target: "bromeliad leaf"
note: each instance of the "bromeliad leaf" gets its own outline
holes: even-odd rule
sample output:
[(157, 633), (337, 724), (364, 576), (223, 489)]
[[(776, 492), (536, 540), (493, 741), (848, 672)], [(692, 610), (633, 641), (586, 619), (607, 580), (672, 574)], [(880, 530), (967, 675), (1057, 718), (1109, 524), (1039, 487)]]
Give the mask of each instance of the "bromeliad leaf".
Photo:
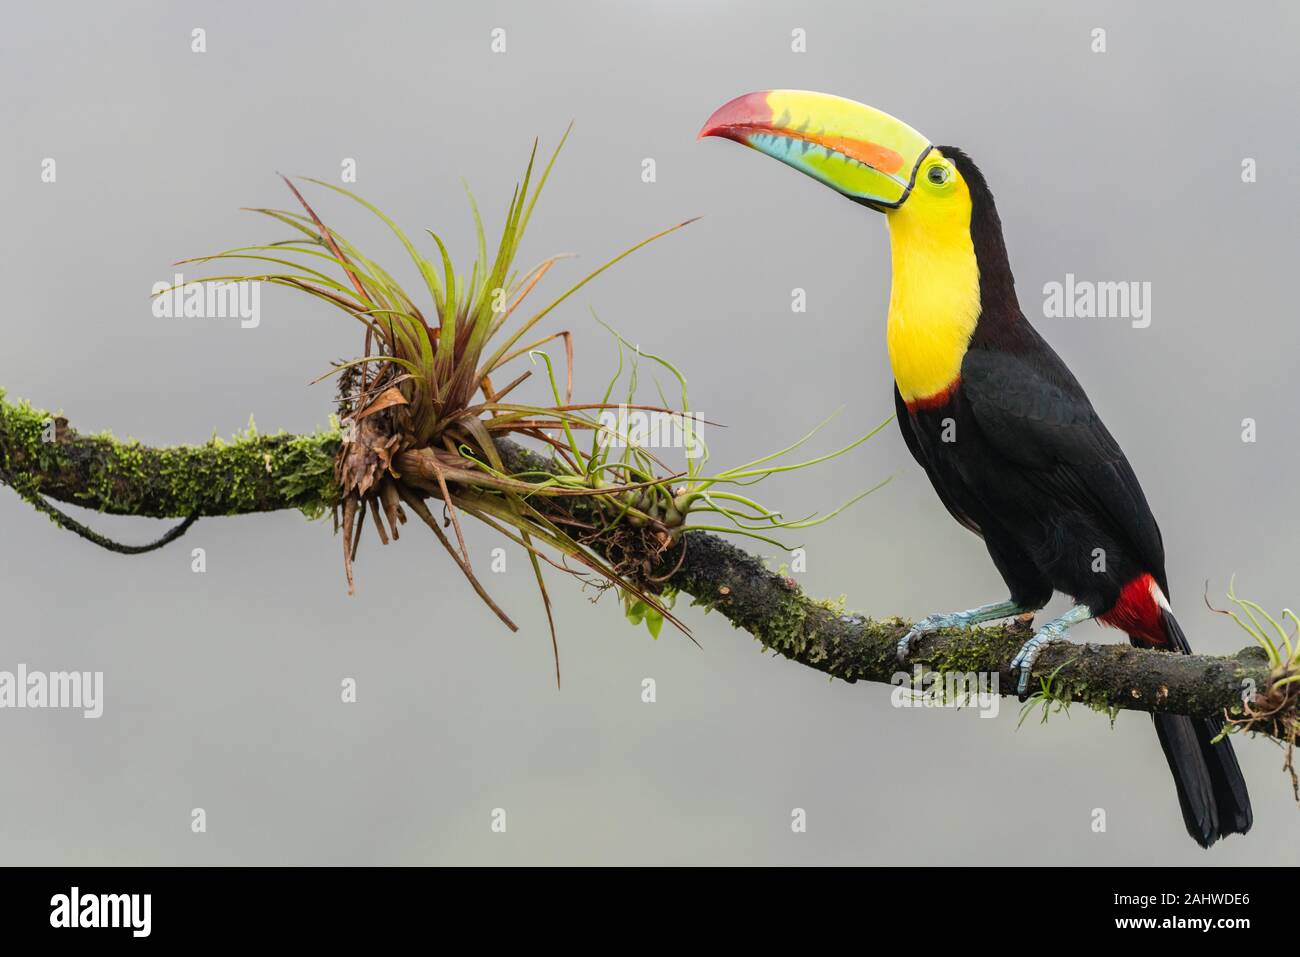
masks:
[[(303, 180), (349, 199), (378, 219), (404, 249), (425, 287), (418, 297), (408, 292), (382, 264), (324, 220), (291, 179), (285, 180), (301, 211), (255, 208), (250, 210), (292, 230), (290, 237), (236, 248), (186, 262), (247, 261), (276, 271), (220, 278), (266, 282), (303, 292), (344, 312), (364, 328), (361, 355), (335, 363), (322, 378), (337, 377), (337, 417), (344, 425), (334, 470), (341, 497), (335, 513), (350, 592), (354, 587), (353, 565), (368, 512), (382, 543), (397, 539), (408, 509), (415, 512), (490, 610), (513, 630), (515, 624), (487, 592), (474, 569), (460, 520), (463, 512), (525, 550), (550, 628), (559, 682), (559, 660), (552, 606), (542, 571), (543, 564), (622, 595), (627, 618), (657, 638), (665, 621), (690, 636), (672, 612), (670, 577), (685, 559), (692, 530), (712, 528), (775, 543), (772, 533), (806, 527), (837, 513), (791, 522), (735, 490), (777, 472), (798, 470), (846, 453), (875, 432), (826, 455), (789, 465), (777, 462), (814, 435), (730, 471), (706, 472), (707, 449), (689, 406), (684, 375), (664, 357), (639, 351), (615, 333), (619, 366), (599, 403), (574, 403), (574, 337), (570, 331), (532, 331), (583, 287), (634, 253), (694, 221), (688, 219), (622, 249), (521, 320), (529, 299), (565, 256), (550, 256), (520, 275), (514, 261), (568, 130), (534, 181), (537, 142), (508, 205), (499, 237), (491, 253), (478, 204), (466, 185), (477, 250), (470, 270), (458, 272), (451, 252), (435, 230), (426, 231), (436, 253), (427, 256), (390, 215), (348, 189), (320, 180)], [(685, 422), (690, 451), (682, 468), (675, 468), (608, 422), (609, 413), (620, 408)], [(642, 357), (675, 377), (681, 408), (636, 402), (637, 368)], [(523, 439), (550, 451), (551, 457), (508, 473), (499, 445), (503, 438)], [(502, 401), (531, 376), (516, 364), (527, 356), (545, 376), (549, 394), (541, 402)], [(624, 374), (624, 351), (631, 352), (625, 404), (610, 401)], [(550, 349), (563, 347), (563, 383), (559, 382)], [(711, 513), (722, 525), (691, 522), (697, 513)], [(428, 508), (429, 498), (442, 500), (441, 517)], [(508, 383), (498, 390), (492, 379), (499, 374)]]

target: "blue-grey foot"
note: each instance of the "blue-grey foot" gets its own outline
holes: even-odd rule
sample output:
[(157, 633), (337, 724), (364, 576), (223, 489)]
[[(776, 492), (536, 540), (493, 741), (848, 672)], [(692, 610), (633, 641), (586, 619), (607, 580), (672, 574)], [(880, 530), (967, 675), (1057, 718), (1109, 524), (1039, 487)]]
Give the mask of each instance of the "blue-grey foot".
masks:
[(1091, 610), (1085, 604), (1075, 606), (1058, 618), (1043, 625), (1020, 649), (1011, 662), (1010, 667), (1012, 671), (1019, 670), (1017, 685), (1017, 695), (1022, 702), (1026, 699), (1033, 665), (1043, 646), (1048, 643), (1063, 640), (1070, 626), (1093, 617)]
[(985, 605), (969, 610), (952, 613), (930, 615), (914, 623), (911, 628), (899, 641), (897, 647), (897, 657), (900, 662), (906, 662), (911, 642), (916, 638), (928, 633), (948, 628), (968, 629), (976, 624), (1038, 610), (1012, 601), (1004, 601)]

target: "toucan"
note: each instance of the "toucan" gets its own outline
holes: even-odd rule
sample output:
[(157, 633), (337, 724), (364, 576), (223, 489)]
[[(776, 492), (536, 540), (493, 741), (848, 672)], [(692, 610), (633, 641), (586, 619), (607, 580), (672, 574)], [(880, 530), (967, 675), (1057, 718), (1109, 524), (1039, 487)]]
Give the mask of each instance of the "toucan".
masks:
[[(1073, 608), (1038, 627), (1010, 664), (1023, 700), (1039, 650), (1047, 642), (1062, 640), (1070, 626), (1090, 618), (1120, 629), (1137, 646), (1187, 654), (1190, 646), (1171, 610), (1162, 536), (1133, 470), (1073, 374), (1020, 310), (998, 212), (985, 177), (964, 151), (934, 144), (916, 130), (884, 112), (847, 98), (807, 91), (769, 90), (738, 96), (714, 112), (698, 135), (730, 139), (779, 160), (887, 218), (893, 274), (886, 333), (898, 423), (906, 444), (952, 517), (983, 540), (1010, 593), (1007, 599), (960, 612), (930, 615), (916, 622), (899, 642), (898, 656), (905, 660), (912, 640), (924, 633), (1038, 612), (1057, 591), (1073, 598)], [(1156, 732), (1173, 775), (1187, 831), (1203, 847), (1250, 828), (1253, 818), (1247, 790), (1230, 742), (1219, 739), (1221, 720), (1154, 713)]]

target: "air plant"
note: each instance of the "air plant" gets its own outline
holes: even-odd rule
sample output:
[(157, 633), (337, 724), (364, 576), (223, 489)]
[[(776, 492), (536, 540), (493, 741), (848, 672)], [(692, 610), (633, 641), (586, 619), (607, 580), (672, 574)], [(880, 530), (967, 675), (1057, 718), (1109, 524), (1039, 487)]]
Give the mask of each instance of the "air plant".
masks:
[[(626, 342), (618, 336), (619, 367), (599, 403), (574, 403), (572, 332), (534, 333), (539, 323), (584, 285), (632, 253), (694, 221), (689, 220), (654, 234), (617, 254), (520, 322), (523, 304), (562, 256), (553, 256), (520, 274), (514, 260), (540, 194), (568, 132), (534, 182), (537, 143), (512, 198), (495, 252), (490, 256), (478, 205), (467, 189), (476, 229), (477, 254), (468, 277), (456, 271), (443, 240), (429, 231), (439, 259), (424, 256), (393, 219), (353, 192), (325, 181), (304, 179), (357, 202), (391, 229), (420, 273), (428, 299), (421, 305), (378, 263), (322, 220), (291, 179), (284, 180), (303, 211), (252, 209), (296, 231), (292, 238), (183, 261), (189, 263), (235, 260), (264, 262), (284, 271), (208, 277), (199, 282), (260, 281), (300, 290), (344, 311), (364, 327), (364, 352), (356, 359), (338, 363), (319, 380), (337, 375), (341, 442), (335, 465), (340, 501), (335, 511), (349, 592), (354, 590), (353, 564), (368, 515), (382, 543), (397, 539), (408, 509), (428, 527), (483, 601), (512, 631), (518, 628), (487, 592), (474, 572), (460, 519), (468, 514), (522, 547), (528, 556), (547, 615), (559, 681), (558, 645), (542, 564), (621, 591), (629, 618), (645, 622), (655, 636), (665, 619), (690, 636), (672, 612), (668, 576), (652, 574), (674, 547), (680, 564), (690, 530), (722, 531), (769, 541), (776, 530), (805, 528), (838, 513), (791, 522), (735, 490), (770, 475), (826, 461), (858, 445), (881, 427), (836, 452), (791, 465), (772, 463), (805, 443), (817, 430), (784, 450), (712, 476), (703, 473), (708, 456), (689, 410), (684, 377), (665, 358), (634, 350), (625, 407), (682, 419), (692, 451), (683, 470), (674, 471), (608, 422), (612, 396), (622, 377)], [(680, 386), (682, 408), (634, 404), (638, 360), (648, 359), (672, 374)], [(541, 406), (511, 400), (535, 369), (524, 369), (500, 385), (524, 359), (545, 369), (552, 402)], [(550, 447), (552, 458), (521, 471), (508, 468), (503, 440), (521, 438)], [(561, 388), (548, 348), (562, 347), (565, 369)], [(440, 522), (427, 505), (429, 497), (443, 501), (446, 521)], [(686, 524), (696, 513), (714, 517), (709, 524)]]
[[(584, 453), (575, 440), (565, 451), (570, 470), (595, 478), (612, 469), (624, 482), (637, 484), (637, 489), (621, 494), (618, 506), (629, 510), (608, 516), (613, 523), (625, 517), (632, 530), (651, 522), (659, 554), (681, 541), (677, 558), (665, 574), (653, 578), (648, 565), (641, 572), (657, 595), (671, 606), (672, 590), (663, 585), (685, 559), (689, 532), (714, 532), (749, 538), (789, 551), (791, 547), (772, 537), (780, 532), (806, 529), (830, 520), (854, 503), (888, 483), (888, 478), (825, 514), (814, 513), (792, 520), (737, 490), (779, 473), (804, 469), (841, 456), (876, 435), (890, 420), (886, 419), (869, 432), (839, 449), (799, 462), (784, 462), (784, 457), (804, 446), (838, 415), (838, 411), (788, 447), (738, 466), (711, 474), (707, 469), (710, 457), (708, 445), (697, 426), (710, 423), (691, 414), (686, 377), (668, 358), (640, 350), (603, 322), (618, 344), (618, 368), (601, 401), (601, 408), (610, 408), (611, 397), (622, 377), (625, 349), (632, 357), (622, 409), (653, 410), (654, 414), (668, 415), (682, 435), (685, 465), (668, 481), (656, 476), (667, 465), (636, 441), (636, 436), (598, 424), (590, 450)], [(637, 405), (639, 362), (646, 358), (671, 375), (679, 390), (679, 406), (673, 407), (656, 380), (661, 406)], [(652, 636), (658, 636), (663, 620), (661, 609), (625, 591), (625, 614), (633, 624), (645, 623)], [(615, 447), (622, 450), (616, 458), (612, 454)]]
[[(1280, 621), (1255, 602), (1236, 596), (1235, 579), (1230, 579), (1227, 596), (1237, 610), (1215, 608), (1206, 601), (1211, 610), (1228, 616), (1264, 650), (1269, 668), (1269, 678), (1265, 688), (1249, 688), (1250, 694), (1243, 694), (1242, 716), (1227, 715), (1224, 734), (1243, 731), (1264, 732), (1280, 740), (1285, 750), (1284, 769), (1290, 773), (1295, 800), (1300, 803), (1300, 777), (1295, 768), (1295, 748), (1300, 736), (1300, 719), (1297, 712), (1300, 707), (1300, 618), (1289, 608), (1283, 609)], [(1288, 635), (1283, 623), (1288, 621), (1297, 627), (1297, 634)]]

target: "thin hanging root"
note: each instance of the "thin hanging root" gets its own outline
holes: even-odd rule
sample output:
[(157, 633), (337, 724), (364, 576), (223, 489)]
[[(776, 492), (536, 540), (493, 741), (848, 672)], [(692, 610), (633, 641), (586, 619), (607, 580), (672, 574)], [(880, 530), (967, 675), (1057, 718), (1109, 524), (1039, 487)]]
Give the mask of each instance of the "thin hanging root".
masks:
[(514, 632), (518, 632), (518, 627), (494, 601), (479, 582), (467, 560), (461, 558), (439, 525), (437, 520), (422, 500), (404, 486), (399, 485), (398, 490), (404, 501), (433, 531), (441, 543), (461, 569), (478, 595), (492, 610), (502, 622)]
[(355, 522), (355, 529), (351, 549), (352, 558), (354, 562), (359, 551), (359, 545), (362, 537), (367, 509), (367, 501), (364, 499), (359, 499), (358, 512)]
[(657, 584), (665, 582), (674, 576), (680, 569), (684, 563), (686, 555), (688, 536), (684, 534), (680, 536), (680, 544), (681, 552), (679, 557), (673, 568), (668, 572), (661, 576), (649, 576), (649, 581)]
[(344, 563), (349, 595), (355, 595), (355, 588), (353, 572), (353, 559), (351, 543), (357, 504), (356, 499), (351, 496), (344, 501), (342, 523)]
[(464, 563), (468, 565), (469, 557), (467, 548), (459, 521), (456, 508), (454, 504), (446, 482), (444, 471), (438, 464), (436, 455), (430, 455), (428, 459), (437, 480), (442, 499), (448, 509), (452, 522), (458, 545), (459, 545)]
[(370, 513), (372, 518), (377, 532), (382, 544), (386, 546), (389, 542), (389, 537), (384, 527), (383, 520), (381, 516), (381, 510), (378, 502), (371, 504)]
[(521, 529), (521, 534), (527, 545), (527, 553), (541, 594), (548, 623), (552, 646), (556, 672), (557, 690), (561, 688), (561, 675), (558, 648), (558, 639), (550, 597), (543, 578), (541, 566), (532, 544), (531, 536)]
[(396, 541), (400, 539), (398, 524), (405, 524), (407, 520), (405, 513), (401, 506), (396, 486), (392, 479), (383, 483), (380, 490), (381, 499), (390, 530), (392, 539)]

